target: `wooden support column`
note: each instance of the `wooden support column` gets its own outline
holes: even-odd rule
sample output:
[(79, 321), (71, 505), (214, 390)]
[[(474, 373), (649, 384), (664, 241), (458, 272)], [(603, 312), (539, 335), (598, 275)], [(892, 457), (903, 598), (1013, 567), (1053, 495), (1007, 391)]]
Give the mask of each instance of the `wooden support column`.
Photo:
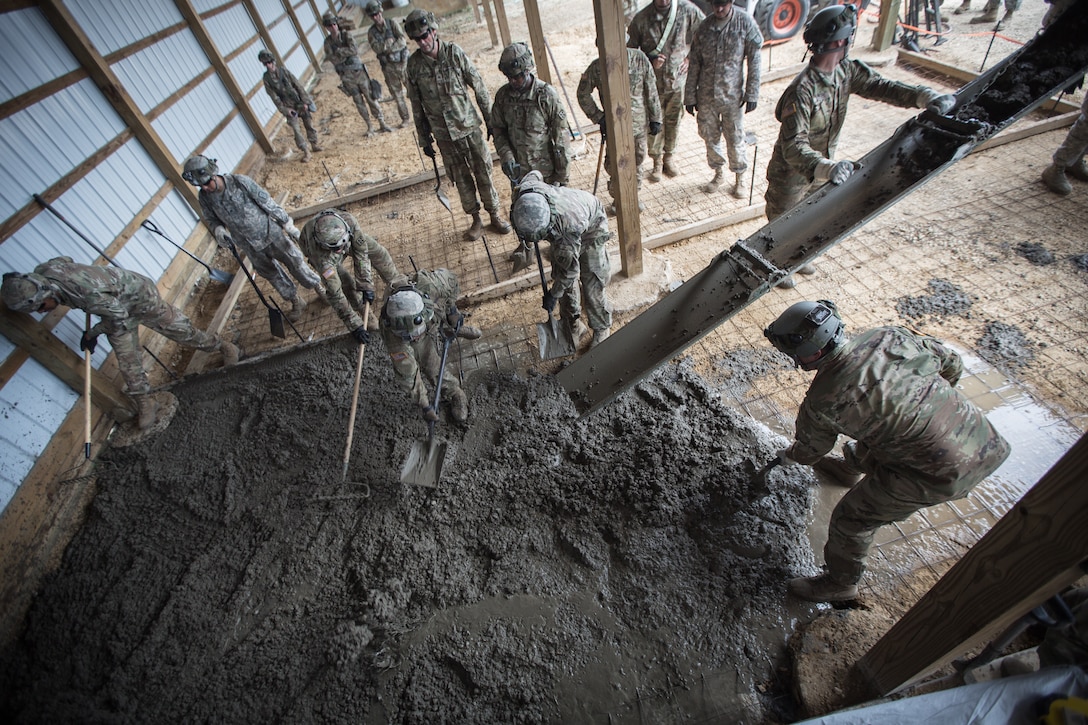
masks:
[(242, 4), (246, 9), (257, 32), (260, 37), (265, 48), (277, 58), (277, 66), (282, 67), (286, 67), (282, 56), (278, 50), (274, 45), (268, 28), (264, 21), (261, 17), (253, 0), (242, 0)]
[(244, 93), (237, 83), (224, 59), (216, 47), (199, 15), (192, 6), (191, 0), (175, 0), (175, 4), (185, 20), (197, 41), (200, 45), (244, 120), (257, 143), (268, 154), (273, 154), (274, 148), (267, 134), (249, 104)]
[(305, 31), (296, 14), (291, 0), (281, 0), (282, 6), (294, 28), (300, 43), (314, 68), (316, 73), (320, 73), (320, 63), (310, 45)]
[(523, 0), (524, 7), (536, 69), (536, 76), (546, 83), (553, 84), (546, 43), (539, 11), (537, 0)]
[(881, 0), (879, 22), (873, 33), (871, 44), (872, 49), (882, 51), (890, 47), (893, 41), (900, 8), (902, 4), (901, 0)]
[(495, 23), (491, 8), (489, 4), (489, 0), (480, 0), (480, 3), (483, 9), (487, 24), (491, 41), (491, 48), (495, 47), (498, 43), (498, 37)]
[(1085, 574), (1082, 564), (1088, 559), (1088, 528), (1083, 517), (1088, 508), (1088, 486), (1084, 486), (1088, 460), (1088, 434), (1084, 435), (1043, 477), (1040, 481), (905, 614), (856, 664), (875, 694), (884, 695), (904, 687), (999, 634), (1018, 619)]
[(504, 0), (491, 0), (494, 4), (498, 27), (503, 47), (509, 46), (512, 42), (504, 4)]
[(639, 276), (643, 270), (642, 249), (637, 190), (637, 171), (634, 161), (635, 148), (631, 116), (630, 84), (623, 10), (620, 0), (593, 0), (602, 82), (600, 89), (607, 130), (607, 154), (609, 158), (610, 173), (616, 193), (614, 200), (617, 213), (616, 222), (621, 254), (621, 273), (627, 277)]
[(482, 22), (481, 13), (479, 6), (479, 0), (469, 0), (473, 10), (475, 22), (478, 26)]
[(62, 0), (44, 0), (38, 5), (54, 29), (88, 73), (91, 78), (136, 137), (160, 170), (173, 184), (197, 214), (201, 213), (195, 188), (182, 179), (180, 167), (159, 135), (123, 86), (120, 80), (80, 27)]

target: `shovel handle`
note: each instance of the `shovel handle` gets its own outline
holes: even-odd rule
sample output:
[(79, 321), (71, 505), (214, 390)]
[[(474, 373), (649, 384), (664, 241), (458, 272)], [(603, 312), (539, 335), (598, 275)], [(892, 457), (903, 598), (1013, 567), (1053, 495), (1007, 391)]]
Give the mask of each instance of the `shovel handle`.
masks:
[[(352, 399), (349, 416), (348, 429), (343, 461), (342, 481), (346, 480), (353, 438), (358, 402), (359, 393), (361, 385), (361, 375), (366, 344), (359, 344)], [(364, 306), (363, 319), (367, 319), (369, 315), (370, 302), (366, 302)]]
[[(84, 353), (84, 395), (85, 417), (85, 443), (84, 450), (86, 459), (90, 461), (91, 455), (91, 437), (92, 423), (91, 400), (91, 371), (92, 353), (88, 348)], [(91, 315), (88, 311), (86, 314), (86, 330), (89, 332), (91, 328)]]

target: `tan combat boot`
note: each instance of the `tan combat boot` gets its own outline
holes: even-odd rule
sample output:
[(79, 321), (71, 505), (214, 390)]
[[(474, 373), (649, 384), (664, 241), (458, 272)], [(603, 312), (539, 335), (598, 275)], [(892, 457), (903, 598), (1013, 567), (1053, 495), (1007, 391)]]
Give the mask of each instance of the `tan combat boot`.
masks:
[(971, 19), (969, 24), (975, 24), (992, 23), (997, 21), (998, 11), (997, 5), (993, 5), (993, 9), (987, 6), (982, 14)]
[(648, 181), (652, 183), (658, 183), (661, 179), (662, 167), (663, 165), (661, 156), (653, 156), (652, 159), (653, 163), (653, 167), (648, 176)]
[(292, 322), (297, 322), (301, 317), (307, 306), (307, 303), (302, 299), (300, 295), (296, 294), (295, 298), (291, 299), (292, 306), (290, 311), (286, 315), (287, 319)]
[(1053, 192), (1062, 195), (1069, 195), (1072, 191), (1072, 186), (1066, 174), (1066, 169), (1053, 163), (1044, 170), (1041, 178), (1045, 185)]
[(964, 13), (970, 10), (971, 0), (963, 0), (962, 4), (955, 10), (953, 12), (954, 15), (959, 15)]
[(1086, 164), (1085, 159), (1081, 158), (1077, 162), (1066, 168), (1066, 173), (1081, 181), (1088, 182), (1088, 164)]
[(583, 337), (587, 334), (589, 330), (586, 324), (585, 324), (580, 317), (573, 322), (571, 326), (571, 331), (573, 340), (576, 346), (579, 346)]
[(493, 231), (503, 235), (510, 233), (511, 229), (510, 223), (506, 221), (498, 211), (489, 212), (490, 218), (490, 226)]
[(724, 179), (724, 175), (721, 167), (716, 167), (714, 170), (714, 175), (712, 179), (702, 186), (702, 190), (706, 193), (715, 193), (722, 184)]
[(325, 149), (322, 146), (317, 143), (312, 143), (311, 146), (313, 152), (321, 152)]
[(310, 149), (308, 148), (303, 150), (303, 155), (300, 161), (304, 163), (310, 161), (312, 157)]
[(662, 171), (666, 177), (673, 178), (678, 176), (678, 171), (672, 164), (672, 153), (664, 153), (662, 161)]
[(816, 576), (795, 578), (788, 581), (788, 590), (797, 597), (810, 601), (819, 602), (829, 602), (850, 601), (857, 598), (858, 588), (856, 584), (843, 584), (834, 579), (828, 572)]
[(479, 327), (467, 325), (462, 325), (458, 331), (457, 336), (462, 338), (471, 340), (478, 339), (482, 336), (482, 331)]
[(743, 199), (744, 195), (746, 172), (742, 171), (735, 174), (735, 182), (730, 194), (735, 198), (739, 199)]
[(151, 429), (157, 421), (159, 410), (159, 405), (155, 398), (149, 393), (133, 396), (138, 408), (138, 426), (140, 430), (145, 431)]
[(483, 230), (483, 223), (479, 212), (472, 214), (472, 222), (470, 228), (464, 233), (464, 238), (469, 241), (476, 241), (482, 236)]
[(467, 396), (462, 388), (458, 387), (453, 389), (450, 397), (452, 418), (458, 422), (466, 422), (468, 415), (468, 401)]
[(833, 456), (825, 456), (813, 464), (813, 469), (825, 475), (835, 485), (849, 488), (855, 485), (863, 476), (862, 472), (849, 465), (844, 459)]
[(605, 328), (603, 329), (595, 330), (593, 336), (590, 348), (595, 347), (610, 336), (610, 328)]

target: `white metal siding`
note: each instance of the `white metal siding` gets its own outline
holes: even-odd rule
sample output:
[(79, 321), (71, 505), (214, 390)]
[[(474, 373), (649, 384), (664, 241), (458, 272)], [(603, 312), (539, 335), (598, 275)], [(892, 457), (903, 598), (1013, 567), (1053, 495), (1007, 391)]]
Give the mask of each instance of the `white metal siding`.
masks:
[(203, 51), (189, 30), (186, 29), (162, 39), (157, 43), (117, 62), (112, 68), (141, 111), (146, 114), (207, 69), (209, 64)]
[(44, 15), (37, 7), (3, 13), (3, 20), (0, 24), (0, 44), (5, 50), (0, 56), (0, 102), (9, 100), (79, 68), (79, 63), (52, 29)]
[(180, 13), (172, 2), (161, 2), (150, 0), (65, 0), (64, 4), (101, 55), (106, 56), (182, 21)]

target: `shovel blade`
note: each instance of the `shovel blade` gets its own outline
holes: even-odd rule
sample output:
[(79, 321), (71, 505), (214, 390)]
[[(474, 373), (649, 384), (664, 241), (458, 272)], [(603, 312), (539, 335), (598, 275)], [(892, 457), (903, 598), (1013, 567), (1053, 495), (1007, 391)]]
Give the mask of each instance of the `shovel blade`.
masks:
[(269, 319), (270, 331), (273, 336), (281, 339), (285, 339), (286, 335), (284, 326), (283, 315), (278, 309), (268, 309)]
[(436, 196), (439, 201), (446, 209), (452, 213), (451, 203), (447, 197), (440, 188), (436, 187), (435, 192)]
[(549, 321), (537, 325), (539, 351), (542, 360), (550, 360), (575, 354), (576, 348), (571, 334), (566, 325), (562, 325), (558, 319), (550, 317)]
[(210, 277), (214, 280), (225, 285), (230, 285), (233, 281), (234, 275), (222, 270), (214, 269), (210, 269)]
[(416, 440), (413, 444), (401, 468), (401, 482), (420, 486), (435, 487), (439, 481), (447, 448), (447, 442), (429, 438)]

